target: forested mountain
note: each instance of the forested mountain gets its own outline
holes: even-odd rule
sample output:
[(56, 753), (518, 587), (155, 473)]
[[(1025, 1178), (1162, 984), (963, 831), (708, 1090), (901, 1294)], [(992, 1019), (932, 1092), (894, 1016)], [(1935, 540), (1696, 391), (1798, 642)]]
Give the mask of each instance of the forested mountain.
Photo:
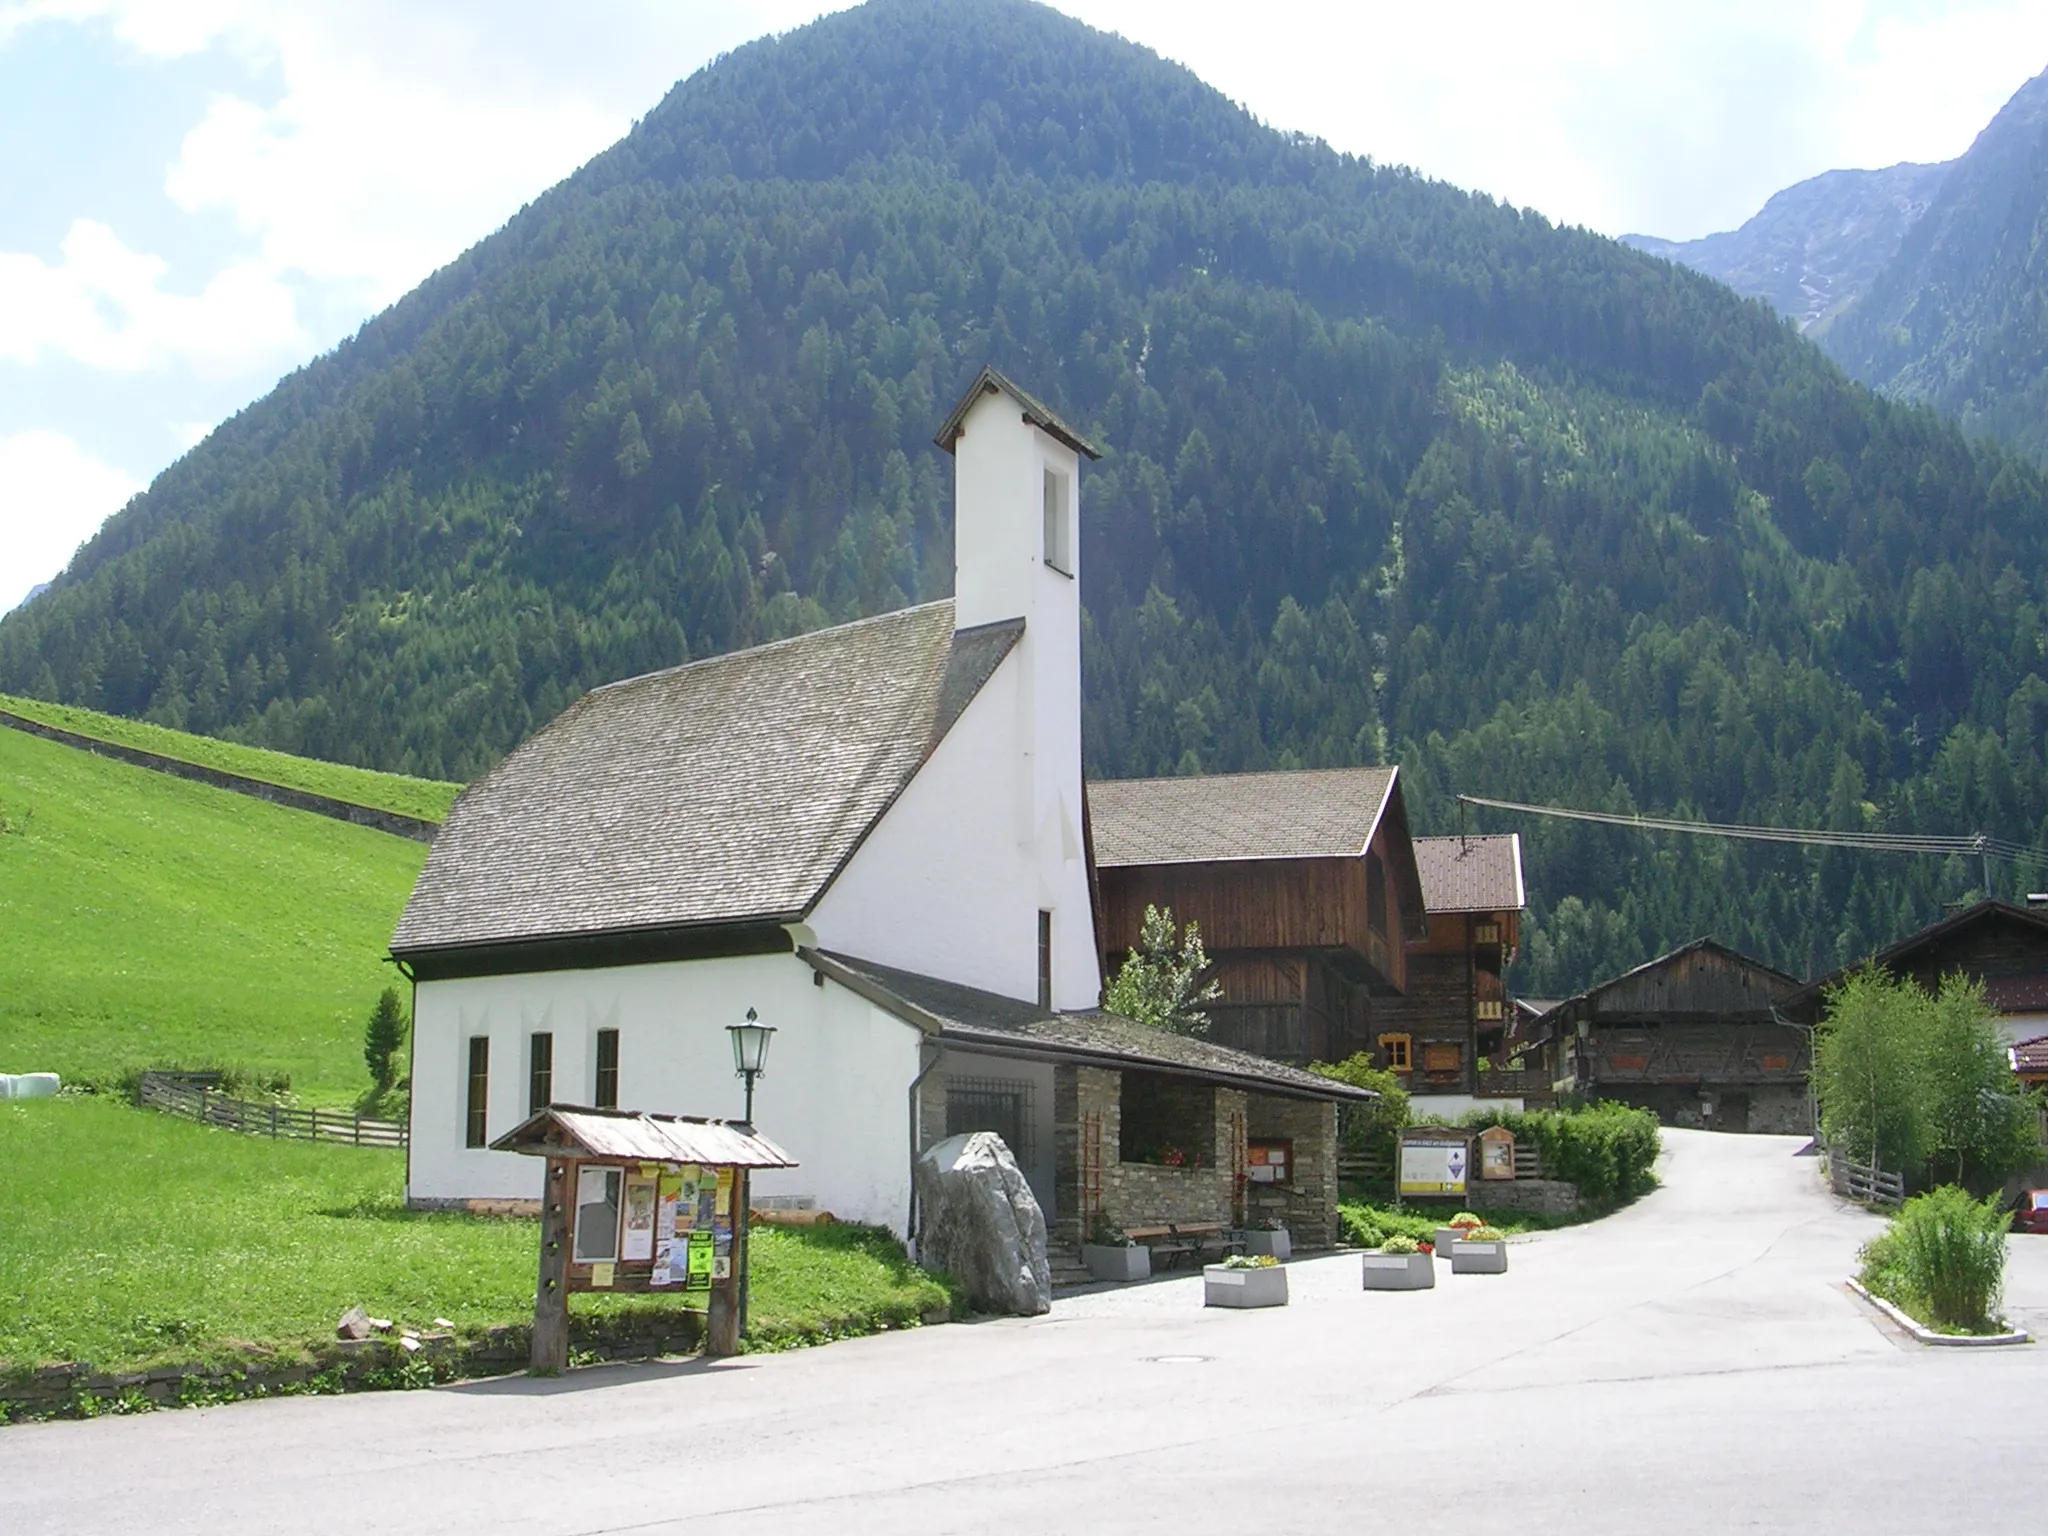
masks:
[(1635, 234), (1621, 236), (1623, 242), (1650, 254), (1678, 261), (1724, 282), (1741, 293), (1765, 299), (1804, 330), (1858, 300), (1898, 251), (1906, 234), (1926, 211), (1948, 169), (1948, 163), (1925, 165), (1904, 163), (1879, 170), (1831, 170), (1780, 191), (1739, 228), (1683, 242)]
[[(1750, 821), (2046, 835), (2048, 502), (2039, 473), (1925, 411), (1858, 388), (1763, 304), (1613, 242), (1262, 126), (1181, 68), (1022, 0), (879, 0), (726, 57), (677, 87), (627, 138), (164, 472), (38, 601), (0, 621), (0, 686), (407, 773), (472, 776), (594, 682), (943, 593), (950, 583), (949, 465), (928, 438), (983, 361), (1008, 369), (1108, 448), (1083, 491), (1086, 729), (1092, 772), (1126, 774), (1400, 760), (1419, 832), (1454, 829), (1453, 792)], [(1793, 970), (1832, 964), (1934, 916), (1976, 870), (1733, 845), (1664, 845), (1554, 822), (1527, 828), (1534, 913), (1519, 983), (1552, 994), (1706, 931)]]
[(2039, 458), (2048, 454), (2048, 72), (2021, 88), (1944, 177), (1938, 194), (1862, 299), (1819, 332), (1823, 345), (1851, 375), (1892, 394), (1933, 403), (1975, 430), (1990, 432)]

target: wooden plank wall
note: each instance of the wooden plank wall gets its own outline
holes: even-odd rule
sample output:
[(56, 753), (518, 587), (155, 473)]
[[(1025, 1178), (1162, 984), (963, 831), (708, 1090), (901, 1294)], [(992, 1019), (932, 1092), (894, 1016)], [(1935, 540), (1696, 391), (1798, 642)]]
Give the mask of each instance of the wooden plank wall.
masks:
[(1705, 948), (1679, 955), (1658, 966), (1608, 985), (1590, 1000), (1595, 1022), (1629, 1018), (1662, 1019), (1683, 1016), (1697, 1018), (1768, 1019), (1772, 1005), (1796, 989), (1799, 984), (1736, 957)]

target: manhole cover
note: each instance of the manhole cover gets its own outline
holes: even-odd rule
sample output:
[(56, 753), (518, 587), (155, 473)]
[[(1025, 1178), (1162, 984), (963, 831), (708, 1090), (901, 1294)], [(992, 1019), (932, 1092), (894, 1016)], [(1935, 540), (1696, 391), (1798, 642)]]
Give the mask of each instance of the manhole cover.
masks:
[(1150, 1363), (1177, 1365), (1208, 1363), (1211, 1357), (1195, 1354), (1169, 1354), (1156, 1357), (1149, 1357)]

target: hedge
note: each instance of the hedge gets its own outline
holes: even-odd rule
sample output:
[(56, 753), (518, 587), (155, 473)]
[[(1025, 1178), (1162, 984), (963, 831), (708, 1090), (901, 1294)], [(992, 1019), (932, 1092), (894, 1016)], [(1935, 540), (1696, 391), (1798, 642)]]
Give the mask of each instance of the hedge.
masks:
[(1460, 1124), (1475, 1130), (1499, 1125), (1538, 1149), (1546, 1176), (1574, 1184), (1582, 1203), (1598, 1208), (1612, 1207), (1655, 1187), (1654, 1165), (1661, 1149), (1659, 1121), (1652, 1112), (1616, 1104), (1600, 1104), (1571, 1110), (1538, 1109), (1520, 1113), (1482, 1110), (1468, 1114)]

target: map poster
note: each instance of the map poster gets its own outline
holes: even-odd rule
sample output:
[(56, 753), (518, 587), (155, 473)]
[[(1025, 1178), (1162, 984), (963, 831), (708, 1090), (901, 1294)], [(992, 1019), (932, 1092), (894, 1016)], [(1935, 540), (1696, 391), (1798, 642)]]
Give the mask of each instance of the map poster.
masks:
[(1400, 1141), (1399, 1192), (1402, 1196), (1463, 1196), (1467, 1191), (1469, 1144), (1466, 1138), (1454, 1134), (1438, 1137), (1421, 1136)]

